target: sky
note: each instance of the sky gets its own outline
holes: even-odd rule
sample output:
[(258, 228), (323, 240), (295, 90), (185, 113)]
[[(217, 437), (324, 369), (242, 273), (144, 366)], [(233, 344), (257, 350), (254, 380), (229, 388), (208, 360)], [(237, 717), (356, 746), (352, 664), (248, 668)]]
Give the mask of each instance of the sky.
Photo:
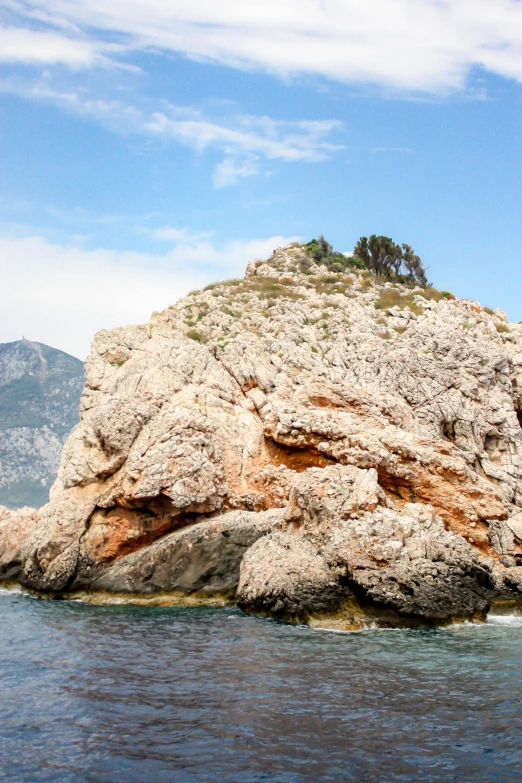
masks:
[(3, 0), (0, 18), (1, 171), (0, 176), (0, 343), (26, 338), (54, 346), (83, 359), (97, 330), (147, 321), (152, 311), (168, 306), (190, 290), (214, 281), (241, 275), (248, 260), (268, 257), (274, 247), (324, 234), (338, 251), (350, 251), (359, 237), (377, 232), (414, 246), (435, 286), (506, 311), (512, 321), (522, 321), (521, 138), (522, 0), (219, 0)]

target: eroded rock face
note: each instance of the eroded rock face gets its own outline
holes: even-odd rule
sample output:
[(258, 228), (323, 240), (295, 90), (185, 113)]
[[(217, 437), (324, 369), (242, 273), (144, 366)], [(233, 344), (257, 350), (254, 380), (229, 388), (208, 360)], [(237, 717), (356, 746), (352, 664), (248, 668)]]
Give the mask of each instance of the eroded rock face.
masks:
[(244, 554), (255, 542), (280, 524), (284, 513), (280, 508), (262, 512), (234, 511), (193, 524), (162, 537), (153, 543), (106, 566), (92, 567), (84, 563), (70, 589), (75, 590), (84, 588), (114, 593), (130, 593), (136, 595), (173, 594), (185, 594), (234, 598), (239, 579), (239, 569)]
[[(16, 558), (1, 555), (10, 548), (0, 543), (0, 568), (35, 590), (64, 591), (87, 588), (141, 593), (149, 590), (204, 591), (200, 574), (190, 586), (183, 558), (196, 526), (230, 524), (246, 545), (238, 597), (244, 607), (288, 617), (310, 617), (362, 598), (409, 616), (423, 616), (437, 620), (483, 612), (496, 597), (516, 597), (522, 549), (522, 326), (507, 323), (502, 311), (485, 311), (475, 302), (442, 299), (436, 292), (377, 283), (361, 273), (334, 274), (307, 259), (301, 247), (280, 248), (267, 263), (250, 263), (244, 281), (232, 281), (191, 294), (144, 325), (97, 333), (87, 366), (80, 423), (67, 442), (51, 499), (19, 542)], [(279, 529), (264, 527), (263, 516), (272, 509), (285, 510)], [(251, 525), (253, 538), (241, 538), (229, 514), (242, 513), (241, 531)], [(164, 564), (152, 581), (145, 577), (156, 561)], [(198, 550), (219, 557), (211, 544)], [(6, 526), (0, 526), (0, 542), (6, 538)], [(221, 547), (223, 563), (231, 562)]]
[(35, 532), (39, 519), (39, 513), (33, 509), (25, 508), (15, 511), (0, 506), (0, 581), (9, 581), (17, 579), (21, 571), (24, 561), (23, 543)]
[[(485, 611), (498, 592), (494, 579), (495, 559), (483, 557), (463, 538), (446, 530), (431, 506), (406, 502), (401, 508), (390, 502), (379, 486), (375, 469), (363, 470), (349, 466), (334, 466), (323, 470), (313, 469), (297, 477), (285, 518), (284, 532), (272, 533), (256, 543), (244, 557), (238, 591), (239, 604), (247, 609), (303, 620), (322, 614), (349, 616), (353, 608), (345, 605), (362, 595), (379, 605), (403, 614), (439, 621), (476, 615)], [(517, 591), (506, 589), (503, 596), (515, 598)]]

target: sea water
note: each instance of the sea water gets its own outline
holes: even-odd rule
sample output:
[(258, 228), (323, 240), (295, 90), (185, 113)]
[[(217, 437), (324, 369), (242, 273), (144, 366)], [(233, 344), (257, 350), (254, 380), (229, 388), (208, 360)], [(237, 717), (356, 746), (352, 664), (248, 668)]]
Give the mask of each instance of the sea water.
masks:
[(522, 776), (522, 620), (502, 615), (483, 625), (465, 625), (430, 631), (374, 631), (335, 633), (244, 616), (236, 609), (99, 606), (70, 602), (36, 600), (21, 594), (0, 593), (0, 780), (12, 783), (223, 783), (348, 781), (371, 783), (442, 781), (520, 783)]

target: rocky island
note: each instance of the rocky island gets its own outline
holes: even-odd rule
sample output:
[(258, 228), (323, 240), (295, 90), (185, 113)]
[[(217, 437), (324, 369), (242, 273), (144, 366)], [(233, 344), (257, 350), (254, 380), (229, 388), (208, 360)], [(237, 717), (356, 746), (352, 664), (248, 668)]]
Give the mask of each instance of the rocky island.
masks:
[(236, 602), (245, 611), (294, 622), (353, 629), (371, 621), (385, 626), (447, 623), (461, 618), (482, 619), (493, 605), (517, 606), (522, 600), (522, 324), (509, 324), (505, 314), (427, 287), (393, 282), (351, 264), (327, 266), (311, 256), (304, 245), (276, 249), (267, 261), (249, 262), (244, 279), (227, 281), (193, 292), (143, 325), (98, 332), (86, 364), (80, 421), (66, 442), (49, 503), (40, 509), (0, 510), (0, 578), (43, 596), (151, 602)]

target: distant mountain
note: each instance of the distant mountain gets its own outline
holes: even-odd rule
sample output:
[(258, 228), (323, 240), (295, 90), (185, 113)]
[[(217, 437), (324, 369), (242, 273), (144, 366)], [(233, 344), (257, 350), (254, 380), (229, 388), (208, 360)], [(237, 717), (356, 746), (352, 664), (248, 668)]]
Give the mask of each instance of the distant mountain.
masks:
[(82, 362), (66, 353), (36, 342), (23, 340), (0, 345), (0, 505), (16, 508), (26, 505), (38, 507), (47, 502), (49, 490), (55, 478), (64, 441), (79, 419), (79, 403), (84, 382)]

